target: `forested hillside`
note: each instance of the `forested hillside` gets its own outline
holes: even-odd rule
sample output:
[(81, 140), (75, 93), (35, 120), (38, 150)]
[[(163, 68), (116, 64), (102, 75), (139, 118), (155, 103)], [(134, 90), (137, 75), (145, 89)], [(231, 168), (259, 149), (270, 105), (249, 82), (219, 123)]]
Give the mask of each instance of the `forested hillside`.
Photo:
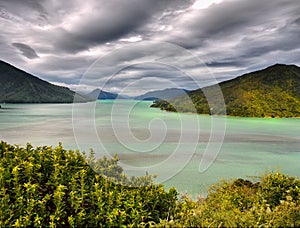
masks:
[[(6, 102), (7, 103), (72, 103), (74, 99), (75, 92), (65, 87), (57, 86), (43, 80), (0, 60), (0, 103)], [(90, 100), (76, 93), (76, 102), (82, 102)]]
[[(224, 97), (224, 101), (226, 106), (226, 111), (227, 115), (235, 116), (256, 117), (300, 117), (300, 67), (293, 65), (276, 64), (265, 69), (258, 71), (246, 74), (228, 81), (222, 82), (219, 85)], [(196, 112), (202, 114), (225, 114), (222, 108), (218, 108), (218, 102), (221, 103), (220, 101), (215, 101), (215, 105), (213, 109), (208, 105), (205, 94), (213, 94), (213, 92), (216, 88), (216, 86), (211, 86), (189, 92), (185, 95), (174, 98), (167, 101), (161, 100), (156, 101), (151, 107), (158, 107), (164, 110), (170, 111), (187, 112)], [(194, 105), (188, 105), (187, 99), (191, 99)]]

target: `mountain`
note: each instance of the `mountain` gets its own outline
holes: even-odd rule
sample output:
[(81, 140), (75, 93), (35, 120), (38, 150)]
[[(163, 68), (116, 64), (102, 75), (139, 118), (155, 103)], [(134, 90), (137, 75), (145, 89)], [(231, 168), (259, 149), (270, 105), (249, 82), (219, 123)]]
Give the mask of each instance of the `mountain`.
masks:
[(94, 90), (88, 94), (86, 95), (89, 97), (90, 97), (95, 100), (98, 99), (116, 99), (118, 95), (118, 94), (108, 92), (98, 89), (96, 89)]
[(88, 94), (85, 96), (87, 96), (93, 99), (94, 100), (98, 99), (102, 100), (111, 99), (130, 99), (130, 97), (129, 96), (125, 96), (114, 93), (113, 93), (98, 89), (96, 89), (94, 90)]
[(151, 91), (146, 93), (135, 97), (134, 99), (137, 100), (155, 100), (160, 99), (165, 100), (177, 97), (178, 96), (185, 94), (187, 91), (187, 90), (175, 88), (168, 88), (163, 90), (159, 90)]
[(151, 91), (141, 95), (133, 97), (124, 95), (119, 95), (115, 93), (108, 92), (100, 89), (96, 89), (86, 95), (94, 100), (97, 99), (105, 100), (106, 99), (126, 99), (145, 100), (151, 100), (151, 101), (159, 99), (168, 99), (176, 97), (186, 93), (188, 91), (186, 90), (174, 88), (167, 88), (169, 89)]
[(85, 97), (78, 94), (65, 87), (54, 85), (17, 68), (5, 62), (0, 60), (0, 103), (65, 103), (72, 103), (76, 93), (76, 101), (81, 102), (88, 101)]
[[(246, 74), (230, 80), (219, 83), (220, 88), (221, 88), (226, 106), (226, 114), (233, 116), (256, 117), (300, 117), (300, 68), (295, 65), (276, 64), (265, 69)], [(153, 103), (152, 107), (158, 107), (164, 110), (184, 112), (192, 112), (195, 107), (198, 114), (223, 114), (220, 107), (220, 102), (214, 100), (213, 102), (214, 108), (212, 111), (208, 104), (204, 94), (211, 94), (213, 101), (213, 96), (213, 92), (217, 87), (215, 85), (188, 92), (188, 96), (181, 96), (167, 101), (159, 100)], [(188, 106), (187, 99), (192, 99), (193, 107)], [(176, 109), (171, 104), (176, 104)]]

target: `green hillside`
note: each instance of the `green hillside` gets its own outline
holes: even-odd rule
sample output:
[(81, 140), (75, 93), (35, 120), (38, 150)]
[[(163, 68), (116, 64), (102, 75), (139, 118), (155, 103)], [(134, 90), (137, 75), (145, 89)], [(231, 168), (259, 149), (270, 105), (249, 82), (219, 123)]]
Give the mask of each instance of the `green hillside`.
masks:
[[(223, 82), (219, 84), (223, 94), (226, 107), (226, 111), (227, 115), (235, 116), (254, 117), (300, 117), (300, 67), (293, 65), (276, 64), (265, 69), (243, 75), (228, 81)], [(202, 114), (225, 114), (220, 107), (222, 102), (213, 99), (214, 93), (216, 86), (211, 86), (189, 92), (188, 91), (188, 96), (180, 96), (176, 98), (168, 100), (168, 102), (160, 100), (155, 102), (151, 107), (158, 107), (164, 110), (170, 111), (187, 112), (196, 112)], [(212, 94), (213, 108), (212, 113), (203, 92), (204, 90), (206, 94)], [(188, 99), (192, 100), (193, 105), (188, 105)]]
[[(50, 83), (42, 80), (9, 64), (0, 60), (0, 103), (60, 103), (72, 103), (74, 98), (75, 93), (69, 89), (65, 87), (57, 86)], [(76, 99), (78, 102), (85, 101), (87, 99), (77, 94)]]

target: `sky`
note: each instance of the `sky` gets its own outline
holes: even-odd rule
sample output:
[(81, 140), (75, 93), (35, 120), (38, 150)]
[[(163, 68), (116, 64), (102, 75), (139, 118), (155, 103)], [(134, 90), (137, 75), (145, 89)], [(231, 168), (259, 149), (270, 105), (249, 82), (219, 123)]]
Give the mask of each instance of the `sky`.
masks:
[(69, 87), (74, 90), (87, 92), (99, 87), (109, 91), (132, 95), (136, 95), (150, 90), (174, 87), (189, 89), (194, 89), (238, 76), (251, 71), (262, 69), (277, 63), (300, 65), (300, 0), (149, 0), (74, 0), (70, 1), (52, 0), (0, 0), (0, 59), (52, 83)]

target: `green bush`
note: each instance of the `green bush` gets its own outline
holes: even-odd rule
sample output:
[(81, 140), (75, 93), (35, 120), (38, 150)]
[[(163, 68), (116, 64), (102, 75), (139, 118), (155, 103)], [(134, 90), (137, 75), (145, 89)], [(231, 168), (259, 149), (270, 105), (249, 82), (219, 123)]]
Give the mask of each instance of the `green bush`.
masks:
[(185, 196), (177, 202), (174, 216), (169, 220), (161, 220), (161, 226), (195, 226), (206, 227), (211, 226), (216, 227), (220, 226), (231, 227), (258, 227), (262, 226), (267, 227), (296, 227), (300, 226), (300, 180), (278, 172), (273, 172), (261, 176), (259, 182), (253, 183), (248, 180), (239, 179), (231, 181), (223, 181), (211, 187), (207, 198), (194, 201)]
[(22, 227), (26, 226), (47, 227), (68, 227), (135, 226), (188, 227), (238, 227), (242, 226), (251, 227), (300, 227), (300, 180), (278, 172), (266, 173), (254, 182), (242, 179), (220, 182), (210, 188), (206, 198), (200, 198), (196, 201), (185, 195), (177, 199), (177, 191), (173, 188), (166, 192), (162, 185), (154, 185), (150, 176), (128, 178), (118, 164), (119, 159), (115, 156), (111, 159), (103, 158), (96, 160), (92, 151), (89, 157), (77, 151), (63, 149), (60, 143), (56, 148), (46, 146), (34, 148), (29, 144), (24, 148), (0, 142), (0, 227)]
[[(166, 219), (170, 212), (170, 208), (174, 207), (177, 193), (173, 188), (166, 192), (162, 185), (146, 185), (142, 187), (133, 187), (117, 184), (103, 175), (98, 174), (88, 165), (85, 157), (79, 151), (65, 150), (60, 144), (55, 148), (45, 146), (34, 148), (29, 144), (24, 148), (0, 142), (0, 227), (22, 227), (26, 226), (69, 227), (86, 226), (90, 227), (105, 226), (135, 226), (145, 224), (149, 222), (158, 222), (162, 218)], [(118, 179), (118, 175), (122, 177), (121, 168), (116, 164), (117, 158), (111, 160), (104, 158), (94, 162), (97, 164), (104, 164), (104, 168), (109, 168), (109, 174)], [(149, 176), (145, 178), (134, 178), (133, 182), (128, 181), (133, 185), (142, 185), (143, 180), (149, 181)], [(97, 167), (104, 172), (103, 168)]]

